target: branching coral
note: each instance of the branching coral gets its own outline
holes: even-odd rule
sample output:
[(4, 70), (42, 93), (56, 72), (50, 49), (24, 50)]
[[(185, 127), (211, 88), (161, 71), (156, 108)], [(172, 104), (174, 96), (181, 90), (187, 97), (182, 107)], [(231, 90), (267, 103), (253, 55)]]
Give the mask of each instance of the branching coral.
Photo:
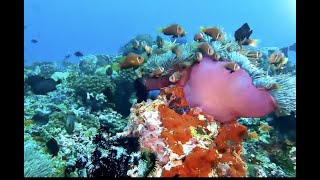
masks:
[(81, 74), (71, 73), (67, 79), (67, 87), (74, 89), (78, 91), (82, 91), (92, 93), (98, 94), (103, 93), (104, 90), (108, 87), (112, 89), (114, 88), (114, 85), (109, 77), (96, 75), (96, 76), (87, 75)]

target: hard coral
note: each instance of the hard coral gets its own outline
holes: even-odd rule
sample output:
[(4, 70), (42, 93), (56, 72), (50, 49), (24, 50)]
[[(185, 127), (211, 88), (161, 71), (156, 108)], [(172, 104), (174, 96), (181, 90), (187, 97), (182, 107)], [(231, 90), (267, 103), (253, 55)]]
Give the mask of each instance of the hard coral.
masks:
[(87, 55), (89, 56), (85, 56), (80, 59), (79, 67), (82, 73), (83, 72), (84, 74), (91, 75), (92, 75), (98, 67), (97, 62), (98, 61), (96, 56), (94, 55)]

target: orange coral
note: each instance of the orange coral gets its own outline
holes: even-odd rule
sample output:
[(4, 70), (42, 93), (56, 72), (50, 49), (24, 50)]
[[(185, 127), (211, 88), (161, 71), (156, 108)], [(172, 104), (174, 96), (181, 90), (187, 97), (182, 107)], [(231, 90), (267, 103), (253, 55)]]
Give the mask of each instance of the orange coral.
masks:
[[(178, 142), (180, 139), (172, 133), (172, 134), (168, 131), (163, 131), (160, 137), (166, 139), (167, 141), (167, 143), (172, 151), (177, 154), (180, 155), (184, 154), (183, 153), (183, 150), (181, 144), (178, 143)], [(191, 138), (191, 136), (188, 136), (184, 137), (184, 139), (187, 138)]]
[(217, 155), (215, 151), (212, 149), (204, 149), (197, 147), (192, 150), (192, 152), (185, 159), (185, 160), (182, 165), (174, 167), (169, 170), (163, 170), (162, 176), (165, 177), (171, 177), (175, 176), (184, 177), (208, 177), (209, 173), (211, 173), (212, 169), (216, 164)]
[[(218, 136), (213, 140), (207, 149), (196, 146), (185, 158), (181, 165), (173, 167), (169, 170), (163, 169), (162, 176), (167, 177), (179, 176), (180, 177), (197, 177), (220, 176), (242, 177), (246, 175), (246, 170), (245, 165), (241, 158), (242, 151), (242, 140), (248, 137), (248, 132), (245, 126), (236, 123), (238, 122), (234, 121), (229, 123), (224, 124), (220, 127)], [(205, 132), (209, 133), (208, 129), (206, 129), (207, 123), (213, 121), (212, 117), (201, 112), (196, 112), (193, 108), (187, 114), (181, 115), (176, 112), (165, 105), (160, 105), (158, 109), (161, 121), (164, 128), (160, 137), (164, 139), (167, 144), (172, 151), (180, 156), (184, 154), (182, 145), (189, 141), (192, 137), (190, 130), (190, 126), (197, 127), (201, 127)], [(161, 93), (162, 97), (166, 97), (169, 102), (174, 99), (179, 98), (179, 101), (174, 102), (174, 106), (188, 106), (184, 96), (183, 88), (174, 86), (176, 87), (164, 88)], [(227, 169), (228, 174), (223, 174), (222, 167)], [(199, 120), (199, 115), (201, 115), (207, 120)], [(223, 164), (227, 163), (226, 166), (218, 166), (219, 162)]]
[(170, 98), (178, 97), (181, 98), (181, 102), (178, 104), (181, 106), (188, 106), (187, 102), (184, 96), (184, 94), (183, 87), (178, 87), (176, 86), (172, 88), (164, 88), (162, 92), (161, 93), (166, 95), (169, 96), (170, 96)]
[(199, 125), (204, 126), (207, 124), (203, 121), (197, 119), (199, 118), (191, 116), (190, 114), (180, 115), (173, 110), (164, 105), (160, 105), (158, 109), (160, 113), (161, 120), (163, 124), (164, 127), (168, 129), (174, 129), (178, 127), (187, 128), (191, 127), (189, 126), (193, 126), (195, 127)]
[(189, 127), (191, 126), (204, 125), (205, 125), (205, 123), (188, 114), (184, 115), (180, 115), (178, 114), (173, 110), (163, 105), (158, 107), (158, 111), (159, 110), (162, 123), (162, 124), (165, 129), (162, 131), (161, 138), (167, 139), (168, 144), (170, 149), (171, 149), (176, 153), (179, 155), (183, 154), (182, 146), (178, 143), (179, 141), (183, 144), (187, 142), (192, 138)]
[[(228, 176), (233, 177), (242, 177), (246, 175), (246, 167), (241, 158), (240, 155), (234, 152), (232, 153), (226, 153), (222, 154), (222, 158), (218, 160), (221, 163), (228, 163), (230, 167), (228, 171)], [(223, 174), (219, 168), (218, 167), (217, 172), (218, 176), (223, 176)]]
[(233, 123), (226, 124), (222, 126), (219, 130), (219, 135), (214, 141), (217, 147), (219, 152), (222, 153), (226, 152), (227, 150), (231, 151), (236, 150), (236, 152), (239, 152), (241, 149), (241, 143), (244, 138), (247, 138), (248, 134), (247, 129), (245, 126), (237, 124), (233, 122)]

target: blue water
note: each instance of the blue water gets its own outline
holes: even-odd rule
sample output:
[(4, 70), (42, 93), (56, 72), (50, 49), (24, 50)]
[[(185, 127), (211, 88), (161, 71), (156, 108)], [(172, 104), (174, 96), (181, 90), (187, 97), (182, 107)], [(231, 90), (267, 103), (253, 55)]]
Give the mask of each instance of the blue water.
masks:
[[(195, 33), (199, 31), (199, 26), (213, 26), (217, 25), (222, 26), (227, 33), (232, 33), (244, 23), (247, 22), (253, 30), (252, 38), (256, 38), (261, 40), (259, 47), (271, 46), (284, 47), (296, 42), (296, 0), (200, 0), (202, 1), (183, 0), (100, 0), (25, 0), (24, 11), (24, 22), (27, 27), (24, 31), (25, 37), (24, 36), (25, 63), (29, 63), (33, 61), (61, 61), (68, 53), (72, 54), (79, 50), (85, 54), (116, 54), (119, 48), (138, 34), (151, 34), (154, 38), (157, 34), (157, 28), (166, 26), (172, 23), (180, 23), (188, 32), (187, 37), (190, 42)], [(39, 42), (35, 44), (31, 43), (31, 39), (37, 39)], [(76, 62), (78, 58), (72, 57)]]

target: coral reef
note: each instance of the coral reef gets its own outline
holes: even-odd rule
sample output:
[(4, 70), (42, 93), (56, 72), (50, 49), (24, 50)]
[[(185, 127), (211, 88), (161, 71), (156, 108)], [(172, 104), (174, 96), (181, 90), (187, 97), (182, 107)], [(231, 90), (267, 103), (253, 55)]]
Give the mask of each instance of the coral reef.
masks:
[(66, 167), (65, 172), (66, 176), (87, 177), (122, 177), (135, 176), (135, 171), (141, 171), (137, 174), (143, 174), (146, 169), (138, 169), (138, 164), (144, 164), (145, 162), (141, 160), (141, 156), (138, 151), (139, 149), (138, 140), (137, 138), (109, 136), (108, 130), (101, 127), (98, 133), (92, 141), (96, 144), (95, 149), (85, 156), (79, 158), (72, 164)]
[(52, 177), (53, 175), (53, 165), (52, 165), (50, 160), (50, 156), (40, 151), (40, 146), (36, 144), (33, 140), (29, 140), (24, 142), (24, 177)]
[(119, 132), (123, 131), (123, 130), (127, 124), (128, 120), (127, 118), (123, 118), (121, 114), (120, 114), (116, 111), (112, 111), (110, 112), (106, 112), (98, 113), (97, 115), (99, 119), (100, 125), (100, 127), (102, 127), (112, 135), (114, 135)]
[(78, 106), (73, 102), (77, 102), (76, 101), (75, 95), (73, 90), (69, 88), (67, 88), (61, 85), (58, 85), (56, 91), (50, 92), (45, 96), (41, 95), (25, 96), (24, 101), (24, 114), (26, 119), (32, 119), (33, 116), (38, 113), (45, 114), (50, 114), (56, 111), (58, 112), (63, 111), (67, 111), (67, 109)]
[(82, 73), (89, 75), (91, 75), (95, 72), (98, 67), (97, 63), (98, 59), (97, 58), (95, 55), (86, 55), (88, 56), (81, 57), (80, 60), (79, 67)]
[(96, 55), (95, 55), (97, 59), (97, 62), (96, 62), (99, 68), (100, 67), (104, 67), (109, 64), (113, 63), (116, 59), (120, 57), (119, 55), (114, 55), (102, 54), (98, 54)]
[(54, 72), (51, 76), (51, 78), (55, 80), (56, 81), (60, 81), (58, 80), (65, 81), (69, 75), (69, 73), (67, 72)]
[(249, 138), (243, 142), (243, 146), (244, 158), (248, 166), (248, 174), (250, 177), (259, 175), (265, 177), (294, 177), (295, 175), (294, 162), (290, 161), (291, 155), (290, 151), (294, 146), (294, 142), (287, 139), (283, 133), (279, 131), (277, 126), (273, 126), (274, 120), (272, 116), (264, 118), (240, 118), (239, 123), (246, 125), (248, 128), (249, 134)]
[(178, 87), (163, 88), (160, 97), (156, 100), (135, 104), (132, 109), (129, 123), (124, 132), (119, 134), (120, 136), (139, 137), (140, 148), (147, 149), (156, 155), (158, 167), (148, 176), (161, 176), (170, 177), (177, 176), (181, 177), (186, 176), (206, 177), (211, 176), (240, 177), (246, 175), (246, 169), (245, 165), (241, 159), (242, 149), (241, 141), (247, 136), (247, 131), (245, 127), (234, 122), (220, 126), (212, 117), (201, 112), (197, 109), (191, 109), (181, 115), (175, 111), (179, 107), (183, 107), (187, 106), (186, 100), (184, 96), (183, 89)]
[(145, 51), (144, 50), (142, 46), (138, 46), (138, 48), (134, 48), (133, 46), (133, 42), (136, 41), (140, 42), (138, 43), (145, 42), (148, 46), (152, 46), (153, 44), (153, 38), (148, 34), (139, 34), (134, 38), (132, 39), (126, 44), (119, 49), (119, 52), (124, 56), (128, 55), (130, 53), (141, 54)]
[(30, 76), (26, 79), (25, 84), (29, 85), (32, 92), (33, 93), (37, 95), (45, 95), (48, 93), (56, 90), (56, 86), (61, 83), (59, 81), (57, 82), (51, 78), (47, 78), (37, 75), (33, 75), (35, 76)]
[(25, 67), (25, 69), (29, 70), (26, 75), (28, 76), (33, 75), (38, 75), (46, 78), (50, 78), (52, 74), (53, 74), (58, 71), (59, 71), (59, 68), (57, 64), (53, 62), (47, 61), (43, 61), (45, 62), (34, 62), (30, 65)]
[[(199, 42), (186, 43), (183, 38), (162, 39), (159, 35), (155, 42), (149, 34), (141, 34), (132, 39), (120, 49), (119, 55), (98, 54), (81, 57), (79, 63), (72, 63), (65, 59), (62, 63), (63, 69), (53, 62), (36, 62), (24, 69), (24, 111), (25, 176), (31, 177), (210, 177), (296, 177), (296, 120), (295, 116), (296, 106), (296, 84), (295, 65), (288, 62), (280, 69), (270, 69), (270, 56), (280, 48), (261, 48), (241, 45), (219, 27), (219, 34), (200, 34), (202, 38)], [(124, 57), (130, 53), (136, 53), (145, 60), (137, 67), (125, 69), (116, 68)]]
[(75, 73), (71, 73), (67, 79), (67, 87), (74, 89), (77, 91), (81, 91), (86, 92), (97, 94), (103, 93), (103, 91), (107, 88), (113, 89), (114, 87), (114, 85), (110, 77), (105, 76), (91, 75), (87, 75)]
[(292, 147), (290, 151), (289, 152), (289, 156), (290, 160), (292, 160), (294, 166), (293, 169), (296, 170), (296, 147)]

